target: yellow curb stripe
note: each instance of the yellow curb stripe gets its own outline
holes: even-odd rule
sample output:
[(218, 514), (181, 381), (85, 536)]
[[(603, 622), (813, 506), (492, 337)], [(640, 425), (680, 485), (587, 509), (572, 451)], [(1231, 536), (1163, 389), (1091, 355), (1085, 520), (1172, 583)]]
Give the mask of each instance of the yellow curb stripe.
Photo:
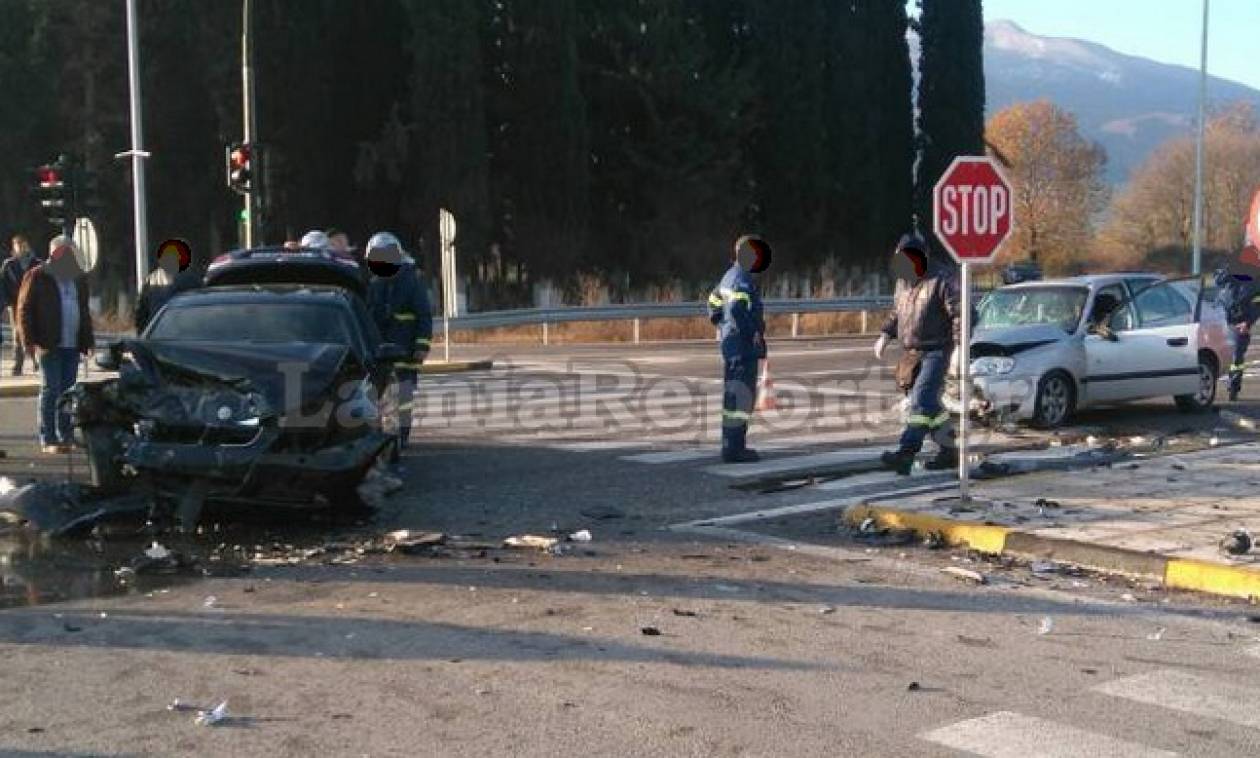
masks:
[(965, 545), (983, 553), (998, 554), (1004, 551), (1007, 536), (1013, 531), (1006, 527), (966, 521), (958, 521), (925, 514), (868, 506), (856, 506), (845, 511), (845, 519), (851, 526), (859, 525), (868, 518), (873, 518), (880, 527), (912, 530), (922, 538), (934, 533), (939, 533), (947, 543), (953, 545)]
[(1165, 587), (1243, 598), (1260, 597), (1260, 571), (1245, 567), (1220, 564), (1200, 560), (1171, 558), (1166, 563), (1164, 581)]

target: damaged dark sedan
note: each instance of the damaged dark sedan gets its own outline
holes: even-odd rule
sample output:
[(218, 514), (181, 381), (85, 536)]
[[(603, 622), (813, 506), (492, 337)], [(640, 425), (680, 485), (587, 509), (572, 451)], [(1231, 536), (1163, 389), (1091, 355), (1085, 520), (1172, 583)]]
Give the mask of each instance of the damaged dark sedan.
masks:
[(139, 338), (120, 341), (96, 358), (103, 368), (118, 370), (118, 378), (78, 384), (67, 396), (75, 423), (87, 447), (94, 485), (106, 492), (144, 490), (171, 509), (185, 527), (196, 522), (205, 501), (229, 501), (289, 505), (357, 503), (354, 491), (374, 462), (394, 441), (382, 421), (380, 407), (402, 349), (381, 341), (362, 300), (363, 277), (354, 261), (322, 251), (265, 249), (233, 252), (214, 261), (206, 277), (206, 287), (177, 295), (160, 310)]

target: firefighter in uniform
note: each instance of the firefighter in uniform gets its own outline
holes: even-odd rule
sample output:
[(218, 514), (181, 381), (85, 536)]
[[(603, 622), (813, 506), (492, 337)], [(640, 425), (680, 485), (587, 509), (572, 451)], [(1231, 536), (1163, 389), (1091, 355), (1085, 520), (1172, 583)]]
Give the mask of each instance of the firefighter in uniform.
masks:
[(411, 359), (395, 363), (395, 373), (398, 379), (398, 420), (399, 448), (407, 447), (411, 428), (412, 406), (419, 370), (429, 354), (432, 335), (432, 312), (428, 293), (420, 279), (414, 260), (406, 254), (396, 236), (388, 232), (379, 232), (371, 237), (365, 249), (365, 259), (370, 273), (367, 298), (370, 311), (385, 343), (393, 343), (408, 351)]
[(902, 475), (908, 475), (926, 437), (930, 435), (940, 451), (926, 466), (934, 470), (954, 468), (958, 466), (958, 452), (949, 413), (942, 404), (945, 376), (957, 374), (960, 351), (956, 350), (961, 332), (961, 314), (959, 282), (953, 268), (933, 257), (925, 240), (915, 234), (906, 234), (899, 242), (893, 255), (906, 257), (908, 264), (899, 260), (893, 268), (909, 272), (897, 281), (892, 312), (884, 324), (874, 348), (875, 357), (881, 360), (889, 340), (900, 340), (904, 352), (896, 371), (898, 387), (910, 397), (909, 415), (897, 450), (883, 453), (881, 459), (884, 465)]
[(766, 270), (770, 264), (771, 248), (760, 236), (744, 235), (735, 242), (731, 266), (710, 294), (708, 302), (710, 320), (718, 329), (724, 368), (722, 427), (722, 460), (728, 463), (747, 463), (759, 460), (758, 454), (746, 445), (747, 430), (755, 403), (759, 360), (766, 358), (765, 330), (761, 298), (753, 277)]

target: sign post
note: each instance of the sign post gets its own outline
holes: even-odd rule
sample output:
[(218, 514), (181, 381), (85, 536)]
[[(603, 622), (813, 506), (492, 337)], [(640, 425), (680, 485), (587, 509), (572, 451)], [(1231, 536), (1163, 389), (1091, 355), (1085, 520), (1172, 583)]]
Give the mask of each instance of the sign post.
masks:
[(990, 264), (1013, 227), (1012, 190), (996, 162), (985, 156), (957, 156), (935, 185), (933, 199), (933, 228), (937, 238), (959, 265), (961, 272), (961, 333), (959, 346), (960, 419), (958, 436), (960, 500), (970, 500), (969, 487), (968, 430), (972, 391), (970, 371), (971, 295), (970, 265), (974, 263)]
[(450, 320), (457, 315), (458, 306), (457, 297), (457, 282), (454, 243), (457, 227), (454, 215), (446, 209), (439, 209), (439, 228), (441, 256), (443, 308), (444, 355), (445, 361), (450, 362)]

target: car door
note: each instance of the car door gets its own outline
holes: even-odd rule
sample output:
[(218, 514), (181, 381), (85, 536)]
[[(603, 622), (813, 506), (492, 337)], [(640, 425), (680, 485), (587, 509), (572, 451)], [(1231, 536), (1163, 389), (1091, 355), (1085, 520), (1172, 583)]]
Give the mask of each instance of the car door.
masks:
[(1086, 391), (1091, 402), (1117, 401), (1168, 395), (1191, 394), (1198, 389), (1196, 304), (1188, 298), (1177, 281), (1165, 281), (1140, 289), (1114, 313), (1109, 323), (1110, 337), (1097, 333), (1087, 335), (1085, 341), (1087, 366)]

